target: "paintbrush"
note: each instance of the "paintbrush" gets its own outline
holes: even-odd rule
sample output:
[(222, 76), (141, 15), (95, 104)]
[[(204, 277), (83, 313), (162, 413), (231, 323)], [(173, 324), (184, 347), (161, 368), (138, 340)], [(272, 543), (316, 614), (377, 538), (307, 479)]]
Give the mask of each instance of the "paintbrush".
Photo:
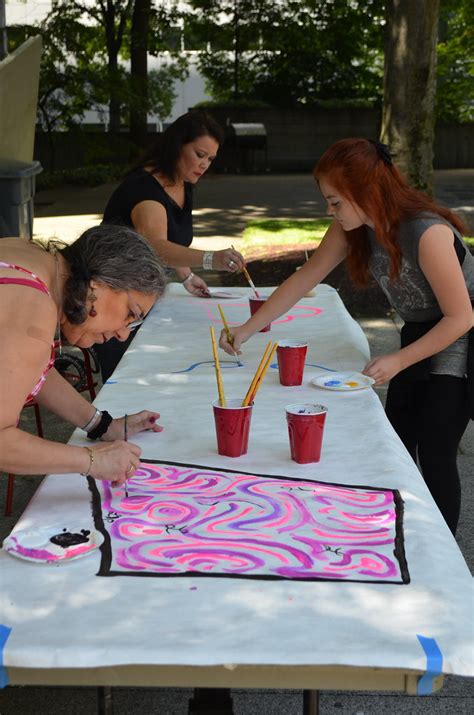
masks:
[(221, 371), (219, 359), (217, 351), (217, 347), (214, 328), (211, 324), (210, 331), (212, 347), (214, 362), (216, 377), (218, 391), (219, 401), (220, 406), (226, 407), (226, 400), (225, 398)]
[[(229, 343), (233, 348), (233, 337), (230, 331), (225, 317), (221, 306), (218, 303), (218, 309), (220, 313), (226, 336)], [(242, 364), (235, 351), (234, 352), (237, 361), (237, 365), (240, 367)]]
[[(243, 265), (242, 270), (249, 284), (253, 290), (257, 298), (261, 298), (246, 267), (244, 266)], [(232, 250), (236, 250), (232, 244), (231, 246)]]
[(260, 296), (245, 266), (242, 269), (242, 270), (249, 284), (253, 290), (257, 298), (260, 298)]
[[(128, 440), (128, 426), (127, 424), (128, 416), (129, 415), (125, 414), (124, 419), (124, 441), (127, 442)], [(124, 483), (125, 492), (125, 496), (128, 498), (127, 477), (126, 475), (125, 485)]]

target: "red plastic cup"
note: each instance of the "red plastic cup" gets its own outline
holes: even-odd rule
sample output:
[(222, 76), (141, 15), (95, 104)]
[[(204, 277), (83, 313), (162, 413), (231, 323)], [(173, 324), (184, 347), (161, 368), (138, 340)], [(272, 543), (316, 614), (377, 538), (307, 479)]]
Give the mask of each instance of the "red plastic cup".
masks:
[(328, 407), (318, 404), (301, 403), (285, 406), (288, 428), (291, 454), (291, 458), (295, 461), (301, 464), (319, 462), (321, 451), (324, 427)]
[[(249, 302), (250, 314), (253, 315), (257, 312), (264, 302), (267, 300), (268, 296), (262, 296), (258, 297), (254, 296), (249, 298)], [(266, 332), (270, 331), (271, 325), (272, 324), (268, 324), (268, 325), (262, 328), (259, 332)]]
[(304, 366), (307, 350), (307, 343), (299, 341), (278, 341), (277, 354), (280, 384), (284, 386), (296, 386), (302, 384)]
[(231, 398), (226, 400), (226, 407), (219, 405), (218, 399), (213, 403), (213, 407), (216, 431), (218, 452), (221, 456), (238, 457), (247, 453), (248, 445), (249, 432), (252, 410), (252, 404), (246, 407), (242, 407), (243, 398)]

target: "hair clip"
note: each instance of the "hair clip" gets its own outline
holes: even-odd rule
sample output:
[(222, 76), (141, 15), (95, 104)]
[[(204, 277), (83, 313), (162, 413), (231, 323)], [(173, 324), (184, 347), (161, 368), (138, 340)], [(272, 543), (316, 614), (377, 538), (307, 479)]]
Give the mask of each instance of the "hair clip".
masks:
[(372, 140), (368, 140), (375, 148), (379, 157), (388, 165), (392, 166), (393, 162), (391, 153), (389, 147), (385, 144), (378, 141)]

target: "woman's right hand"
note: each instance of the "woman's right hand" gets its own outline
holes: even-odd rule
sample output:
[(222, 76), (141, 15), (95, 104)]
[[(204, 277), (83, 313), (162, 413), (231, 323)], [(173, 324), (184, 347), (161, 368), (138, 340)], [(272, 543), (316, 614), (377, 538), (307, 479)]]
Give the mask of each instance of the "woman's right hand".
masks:
[(89, 448), (93, 454), (94, 460), (89, 471), (90, 476), (99, 480), (109, 480), (113, 482), (114, 486), (122, 484), (133, 474), (138, 467), (140, 462), (141, 449), (132, 442), (119, 441), (98, 443)]
[(241, 354), (241, 350), (240, 349), (241, 345), (251, 337), (253, 333), (246, 330), (244, 326), (229, 327), (229, 333), (231, 337), (231, 341), (229, 341), (226, 331), (222, 329), (220, 336), (219, 345), (224, 351), (233, 356)]
[(227, 271), (234, 273), (239, 272), (246, 264), (245, 260), (241, 253), (232, 248), (229, 248), (213, 252), (213, 260), (212, 265), (213, 269)]

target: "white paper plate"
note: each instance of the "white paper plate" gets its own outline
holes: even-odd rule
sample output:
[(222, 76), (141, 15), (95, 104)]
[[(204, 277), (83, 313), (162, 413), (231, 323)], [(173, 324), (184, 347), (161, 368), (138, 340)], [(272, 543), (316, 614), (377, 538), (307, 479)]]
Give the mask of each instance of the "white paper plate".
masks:
[(328, 374), (320, 375), (312, 379), (311, 383), (316, 386), (329, 390), (338, 391), (353, 391), (367, 388), (374, 384), (374, 379), (357, 372), (335, 372)]
[(85, 556), (94, 551), (104, 542), (104, 536), (93, 528), (84, 528), (84, 525), (73, 528), (54, 525), (32, 530), (20, 530), (11, 534), (3, 541), (3, 549), (12, 555), (22, 559), (39, 563), (57, 563), (71, 560)]
[(239, 299), (243, 296), (238, 292), (229, 290), (230, 291), (212, 288), (209, 288), (210, 296), (211, 298), (222, 299)]

